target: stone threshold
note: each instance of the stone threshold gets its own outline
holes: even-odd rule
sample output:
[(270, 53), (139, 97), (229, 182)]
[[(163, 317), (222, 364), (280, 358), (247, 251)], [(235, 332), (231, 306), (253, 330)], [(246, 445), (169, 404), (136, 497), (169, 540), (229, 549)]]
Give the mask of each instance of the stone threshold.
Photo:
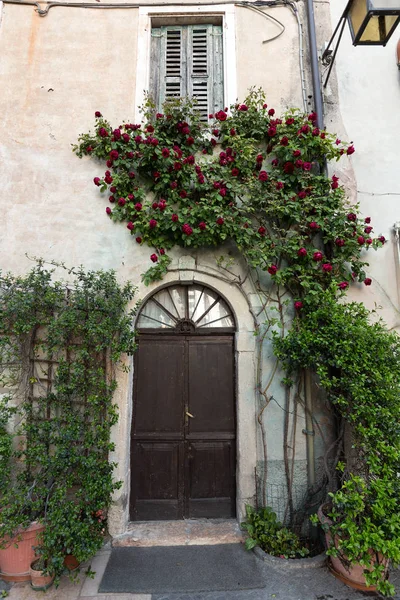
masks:
[(237, 521), (233, 519), (192, 519), (179, 521), (161, 521), (133, 522), (129, 523), (127, 532), (114, 538), (110, 544), (114, 547), (126, 547), (137, 546), (141, 547), (162, 546), (207, 545), (234, 543), (243, 542), (244, 536)]

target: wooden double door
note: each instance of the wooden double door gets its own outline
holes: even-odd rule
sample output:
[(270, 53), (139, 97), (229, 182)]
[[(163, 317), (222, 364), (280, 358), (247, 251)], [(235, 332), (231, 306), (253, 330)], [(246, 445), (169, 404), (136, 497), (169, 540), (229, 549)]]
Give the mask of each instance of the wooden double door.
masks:
[(230, 518), (236, 515), (235, 455), (236, 443), (233, 335), (154, 335), (142, 334), (139, 340), (139, 346), (135, 357), (134, 395), (131, 452), (131, 487), (130, 520), (168, 520), (188, 518)]

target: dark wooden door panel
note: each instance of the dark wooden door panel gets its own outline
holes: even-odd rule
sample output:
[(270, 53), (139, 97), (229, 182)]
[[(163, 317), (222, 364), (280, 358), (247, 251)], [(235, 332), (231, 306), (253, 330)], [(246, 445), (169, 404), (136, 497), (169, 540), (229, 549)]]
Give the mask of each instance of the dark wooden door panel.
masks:
[(154, 520), (177, 519), (183, 518), (183, 491), (182, 487), (183, 473), (183, 442), (156, 442), (136, 441), (133, 445), (131, 471), (132, 469), (132, 490), (133, 508), (131, 516), (134, 520)]
[(189, 517), (227, 518), (235, 516), (235, 441), (217, 441), (207, 442), (199, 441), (188, 443), (187, 460), (189, 490), (187, 502)]
[(234, 380), (233, 343), (232, 337), (220, 338), (213, 338), (209, 337), (200, 339), (193, 338), (189, 340), (188, 402), (189, 411), (193, 418), (189, 418), (188, 429), (188, 434), (195, 438), (197, 433), (235, 433)]
[(133, 417), (133, 427), (134, 437), (138, 437), (157, 434), (168, 433), (170, 438), (183, 439), (184, 409), (184, 360), (185, 344), (184, 339), (174, 338), (172, 339), (150, 340), (140, 339), (135, 367), (136, 375), (136, 399)]
[(235, 516), (235, 460), (236, 436), (234, 394), (234, 369), (233, 336), (165, 335), (141, 335), (135, 359), (134, 403), (132, 427), (131, 466), (131, 520), (155, 520), (193, 518), (229, 518)]

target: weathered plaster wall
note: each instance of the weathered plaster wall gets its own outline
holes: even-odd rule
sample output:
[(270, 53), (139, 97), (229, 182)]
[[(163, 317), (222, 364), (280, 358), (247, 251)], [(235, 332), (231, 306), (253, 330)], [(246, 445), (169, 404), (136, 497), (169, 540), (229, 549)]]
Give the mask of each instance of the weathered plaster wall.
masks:
[[(2, 20), (0, 26), (0, 113), (2, 117), (2, 134), (0, 138), (2, 232), (0, 238), (0, 267), (18, 273), (26, 271), (32, 264), (25, 254), (92, 268), (115, 268), (121, 280), (131, 280), (139, 285), (138, 296), (142, 298), (157, 287), (144, 288), (140, 283), (140, 274), (148, 268), (150, 250), (135, 244), (125, 226), (110, 223), (105, 214), (105, 202), (92, 182), (93, 177), (102, 173), (102, 168), (89, 159), (78, 160), (71, 152), (71, 143), (92, 125), (94, 110), (100, 110), (114, 125), (126, 119), (134, 121), (136, 89), (138, 27), (138, 9), (115, 10), (52, 8), (46, 18), (40, 18), (31, 6), (6, 5), (2, 6)], [(180, 270), (180, 260), (188, 251), (174, 250), (173, 271), (165, 281), (178, 281), (185, 271), (197, 281), (202, 281), (218, 289), (231, 303), (240, 324), (236, 341), (238, 428), (238, 508), (242, 513), (244, 503), (254, 500), (255, 486), (254, 469), (257, 461), (262, 466), (265, 456), (256, 420), (259, 409), (256, 391), (256, 364), (254, 323), (250, 310), (259, 307), (259, 299), (249, 281), (241, 293), (216, 267), (216, 257), (230, 250), (226, 248), (192, 253), (195, 266)], [(262, 86), (268, 94), (268, 104), (279, 112), (289, 106), (302, 106), (298, 28), (294, 14), (287, 8), (273, 8), (270, 13), (285, 25), (286, 31), (275, 41), (262, 43), (278, 33), (280, 26), (252, 11), (236, 7), (235, 14), (236, 57), (227, 56), (228, 72), (234, 70), (237, 83), (237, 97), (242, 100), (250, 86)], [(116, 504), (110, 515), (110, 528), (113, 534), (124, 532), (128, 518), (127, 503), (129, 492), (129, 444), (131, 413), (131, 374), (120, 373), (116, 400), (122, 414), (114, 433), (116, 448), (114, 459), (119, 463), (116, 476), (124, 480), (124, 486), (116, 497)], [(270, 388), (274, 398), (263, 415), (268, 445), (268, 465), (273, 484), (281, 486), (284, 478), (282, 432), (284, 416), (284, 398), (278, 374)], [(304, 429), (304, 412), (300, 409), (296, 424), (296, 481), (305, 485), (306, 455)], [(263, 355), (263, 382), (267, 381), (274, 367), (271, 348), (267, 347)], [(237, 272), (243, 276), (243, 270), (239, 256), (235, 254)], [(324, 444), (317, 443), (317, 458), (323, 454)], [(290, 437), (293, 433), (294, 419), (290, 418)], [(305, 21), (299, 1), (300, 17)]]
[[(391, 328), (400, 326), (399, 309), (399, 267), (397, 246), (392, 225), (400, 219), (399, 143), (400, 135), (400, 73), (396, 66), (395, 47), (400, 35), (399, 27), (386, 47), (352, 47), (350, 31), (346, 27), (336, 60), (336, 74), (328, 85), (325, 97), (327, 103), (335, 102), (335, 90), (338, 85), (338, 99), (347, 139), (354, 141), (356, 151), (351, 160), (356, 179), (356, 194), (363, 216), (371, 216), (375, 236), (383, 234), (389, 242), (377, 252), (372, 251), (366, 252), (366, 259), (370, 264), (368, 274), (374, 281), (368, 289), (362, 284), (353, 287), (351, 294), (353, 298), (364, 302), (371, 310), (377, 304), (383, 308), (379, 312)], [(336, 0), (329, 5), (332, 25), (335, 26), (346, 4), (345, 0)], [(330, 36), (326, 29), (326, 41)]]

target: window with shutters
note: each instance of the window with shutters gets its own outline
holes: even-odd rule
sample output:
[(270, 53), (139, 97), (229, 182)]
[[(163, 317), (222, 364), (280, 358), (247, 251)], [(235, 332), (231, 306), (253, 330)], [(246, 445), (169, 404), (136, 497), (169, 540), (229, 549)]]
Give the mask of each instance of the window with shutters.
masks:
[(152, 28), (151, 39), (151, 56), (150, 93), (156, 103), (158, 111), (161, 112), (163, 102), (171, 98), (190, 96), (197, 98), (197, 108), (203, 121), (208, 121), (208, 115), (224, 107), (223, 62), (222, 27), (218, 25), (208, 24), (167, 26)]

